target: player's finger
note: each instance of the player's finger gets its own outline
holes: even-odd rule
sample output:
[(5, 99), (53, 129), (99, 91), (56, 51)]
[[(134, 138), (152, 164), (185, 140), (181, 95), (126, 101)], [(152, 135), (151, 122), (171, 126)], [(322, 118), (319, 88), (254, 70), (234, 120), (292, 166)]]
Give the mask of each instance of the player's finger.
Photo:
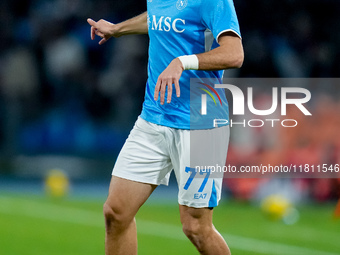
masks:
[(170, 84), (172, 85), (168, 84), (167, 97), (167, 102), (168, 104), (171, 103), (172, 97), (172, 92), (173, 88), (172, 84)]
[(91, 27), (91, 39), (94, 40), (95, 38), (95, 29), (92, 25)]
[(96, 26), (96, 22), (90, 18), (88, 18), (87, 21), (90, 25), (95, 27)]
[(161, 83), (159, 79), (158, 80), (155, 87), (154, 96), (154, 100), (157, 101), (159, 96), (159, 90)]
[(88, 17), (87, 21), (91, 26), (91, 39), (93, 40), (95, 39), (96, 23), (95, 21), (89, 18)]
[(180, 97), (180, 91), (179, 80), (175, 79), (174, 83), (176, 92), (176, 96), (179, 97)]
[(162, 81), (161, 83), (160, 90), (160, 101), (161, 105), (163, 105), (165, 100), (165, 90), (166, 92), (167, 83), (166, 81)]
[(107, 39), (105, 38), (103, 38), (99, 43), (99, 45), (101, 45), (105, 43), (106, 41), (107, 43)]
[(101, 37), (102, 38), (106, 37), (105, 36), (103, 33), (97, 30), (95, 30), (95, 34)]

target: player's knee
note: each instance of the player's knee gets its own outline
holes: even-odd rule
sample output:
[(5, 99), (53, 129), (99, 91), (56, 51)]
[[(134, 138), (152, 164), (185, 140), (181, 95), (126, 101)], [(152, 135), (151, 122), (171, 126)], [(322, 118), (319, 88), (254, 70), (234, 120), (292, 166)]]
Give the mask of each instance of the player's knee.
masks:
[(183, 231), (184, 233), (197, 248), (199, 249), (204, 241), (205, 237), (204, 238), (205, 232), (205, 227), (198, 223), (199, 222), (192, 221), (187, 222), (183, 223)]
[(206, 245), (206, 242), (209, 241), (209, 235), (211, 235), (213, 230), (213, 226), (210, 222), (206, 222), (196, 218), (192, 217), (188, 218), (184, 221), (182, 221), (182, 226), (184, 234), (188, 237), (190, 241), (194, 244), (198, 251), (202, 251), (203, 247), (207, 246)]
[(199, 235), (200, 229), (199, 231), (200, 227), (199, 226), (189, 223), (184, 223), (182, 228), (185, 235), (190, 238), (190, 237)]
[(115, 229), (122, 229), (126, 228), (127, 225), (130, 224), (133, 219), (133, 217), (131, 218), (128, 213), (124, 213), (124, 210), (118, 205), (111, 205), (106, 202), (103, 207), (103, 211), (105, 220), (105, 223), (107, 231), (109, 231), (114, 228)]

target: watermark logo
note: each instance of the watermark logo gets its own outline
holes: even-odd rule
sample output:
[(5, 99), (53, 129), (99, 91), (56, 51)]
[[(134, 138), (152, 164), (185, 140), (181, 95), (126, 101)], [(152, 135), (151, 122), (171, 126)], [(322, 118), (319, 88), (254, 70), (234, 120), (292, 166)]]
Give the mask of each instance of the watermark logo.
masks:
[[(308, 89), (296, 87), (280, 87), (280, 98), (279, 95), (279, 87), (273, 87), (272, 89), (271, 106), (267, 109), (256, 109), (254, 102), (253, 88), (248, 86), (246, 95), (248, 100), (245, 100), (245, 95), (239, 87), (229, 84), (215, 84), (213, 87), (204, 83), (199, 83), (205, 86), (205, 88), (199, 88), (206, 93), (201, 95), (201, 115), (207, 115), (207, 95), (209, 95), (217, 107), (217, 102), (215, 96), (212, 94), (215, 94), (219, 100), (220, 104), (222, 105), (221, 99), (215, 89), (225, 89), (230, 91), (233, 99), (233, 110), (232, 114), (235, 116), (245, 115), (245, 106), (247, 106), (250, 113), (257, 116), (261, 116), (261, 118), (247, 120), (245, 119), (241, 122), (233, 122), (233, 120), (221, 119), (214, 119), (213, 123), (214, 127), (230, 123), (230, 126), (239, 125), (253, 127), (262, 127), (267, 123), (274, 127), (278, 121), (284, 127), (296, 127), (298, 124), (297, 120), (293, 119), (263, 119), (263, 116), (268, 116), (275, 113), (279, 107), (281, 116), (287, 116), (287, 106), (292, 105), (298, 109), (304, 116), (312, 116), (311, 112), (306, 108), (305, 104), (311, 100), (311, 93)], [(295, 95), (295, 98), (291, 98), (290, 95)]]
[[(286, 115), (287, 111), (287, 105), (295, 105), (304, 115), (308, 116), (312, 115), (306, 108), (303, 104), (309, 102), (311, 98), (311, 94), (309, 90), (303, 88), (289, 87), (282, 87), (281, 90), (281, 115)], [(244, 108), (245, 102), (244, 95), (241, 89), (234, 85), (226, 84), (216, 84), (214, 88), (221, 88), (228, 89), (232, 93), (233, 101), (233, 115), (244, 115), (245, 111)], [(272, 114), (277, 110), (278, 104), (278, 88), (274, 87), (272, 90), (272, 105), (269, 109), (265, 110), (261, 110), (255, 109), (253, 102), (253, 88), (248, 87), (247, 92), (247, 103), (249, 111), (255, 115), (264, 116)], [(304, 97), (302, 98), (289, 99), (287, 96), (292, 93), (304, 95)]]
[(205, 92), (207, 94), (202, 94), (201, 97), (201, 115), (207, 115), (207, 95), (209, 95), (215, 104), (215, 106), (217, 106), (217, 102), (215, 98), (215, 95), (219, 101), (219, 102), (222, 107), (222, 101), (219, 94), (217, 92), (213, 87), (205, 83), (200, 82), (198, 83), (204, 86), (204, 88), (198, 88), (201, 90)]

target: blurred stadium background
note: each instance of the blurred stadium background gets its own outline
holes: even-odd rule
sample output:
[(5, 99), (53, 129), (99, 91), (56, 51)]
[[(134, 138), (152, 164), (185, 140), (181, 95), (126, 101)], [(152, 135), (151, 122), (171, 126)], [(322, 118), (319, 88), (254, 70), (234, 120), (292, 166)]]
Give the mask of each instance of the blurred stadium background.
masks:
[[(146, 8), (146, 1), (80, 0), (1, 0), (0, 5), (0, 213), (0, 254), (103, 254), (104, 225), (100, 207), (105, 200), (113, 164), (118, 153), (141, 109), (145, 89), (148, 36), (131, 36), (114, 39), (102, 46), (90, 39), (90, 30), (85, 18), (101, 19), (118, 22), (143, 12)], [(339, 179), (226, 179), (224, 199), (215, 214), (216, 224), (229, 242), (234, 254), (308, 254), (329, 255), (340, 254), (339, 237), (340, 222), (334, 219), (334, 212), (339, 193)], [(242, 69), (226, 71), (226, 77), (274, 77), (278, 78), (297, 77), (340, 77), (340, 2), (336, 0), (285, 0), (279, 1), (257, 0), (234, 0), (240, 22), (245, 52), (245, 61)], [(313, 118), (299, 120), (303, 127), (278, 134), (278, 130), (259, 129), (239, 135), (241, 131), (233, 130), (228, 158), (230, 164), (241, 165), (263, 162), (278, 162), (300, 164), (340, 163), (340, 87), (334, 83), (322, 86), (309, 86), (313, 99), (309, 106), (313, 111)], [(139, 214), (140, 254), (188, 254), (197, 254), (181, 233), (176, 203), (176, 186), (174, 180), (169, 188), (160, 187)], [(286, 221), (276, 220), (287, 207), (296, 210), (295, 218)], [(276, 199), (268, 206), (260, 206), (260, 201), (268, 196), (272, 202), (274, 193)], [(267, 94), (258, 94), (258, 100), (266, 98)], [(267, 218), (263, 211), (275, 214)]]

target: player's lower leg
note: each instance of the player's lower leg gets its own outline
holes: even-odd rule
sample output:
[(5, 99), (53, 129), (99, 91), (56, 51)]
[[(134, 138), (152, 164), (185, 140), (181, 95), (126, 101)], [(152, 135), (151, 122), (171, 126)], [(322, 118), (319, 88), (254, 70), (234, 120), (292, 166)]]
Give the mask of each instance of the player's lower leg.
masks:
[(115, 213), (106, 203), (104, 206), (105, 228), (105, 255), (118, 255), (122, 254), (127, 255), (137, 255), (137, 237), (136, 224), (134, 218), (132, 219), (124, 218), (124, 216), (120, 216)]
[(199, 208), (201, 209), (187, 207), (185, 206), (180, 206), (181, 221), (183, 226), (183, 230), (186, 235), (195, 246), (199, 252), (203, 255), (229, 255), (231, 254), (228, 246), (223, 238), (217, 231), (214, 227), (212, 223), (212, 210), (205, 208)]
[(105, 238), (105, 255), (137, 255), (137, 233), (136, 229), (135, 216), (137, 212), (151, 194), (156, 187), (157, 186), (153, 185), (135, 182), (123, 179), (113, 176), (110, 184), (109, 195), (103, 209), (104, 213), (106, 233)]

